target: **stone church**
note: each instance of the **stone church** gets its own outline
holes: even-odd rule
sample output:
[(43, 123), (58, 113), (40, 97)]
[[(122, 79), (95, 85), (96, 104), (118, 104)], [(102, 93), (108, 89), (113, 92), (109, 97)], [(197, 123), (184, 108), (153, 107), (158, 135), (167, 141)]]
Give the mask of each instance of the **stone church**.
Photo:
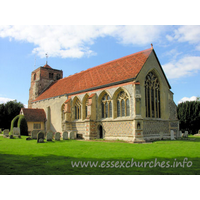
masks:
[(88, 140), (98, 138), (103, 138), (107, 140), (114, 140), (118, 139), (133, 142), (144, 142), (159, 139), (162, 132), (164, 138), (170, 138), (170, 131), (174, 129), (175, 137), (179, 130), (179, 123), (176, 112), (176, 106), (173, 100), (173, 93), (170, 91), (171, 87), (152, 46), (150, 48), (109, 62), (108, 62), (64, 78), (62, 70), (53, 69), (47, 64), (34, 70), (31, 75), (31, 86), (29, 92), (29, 98), (28, 107), (32, 109), (42, 109), (46, 112), (45, 131), (51, 130), (54, 132), (73, 131), (76, 137)]

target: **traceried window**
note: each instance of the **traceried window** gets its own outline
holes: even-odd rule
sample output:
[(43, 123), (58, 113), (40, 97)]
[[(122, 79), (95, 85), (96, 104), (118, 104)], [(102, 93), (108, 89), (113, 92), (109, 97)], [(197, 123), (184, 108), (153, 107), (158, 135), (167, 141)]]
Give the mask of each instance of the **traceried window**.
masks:
[(146, 113), (146, 117), (153, 118), (161, 118), (160, 105), (160, 85), (157, 76), (152, 72), (151, 72), (146, 76), (145, 83), (145, 99)]
[(103, 118), (108, 118), (112, 117), (112, 102), (110, 96), (106, 93), (103, 97), (101, 103), (102, 117)]
[(130, 116), (130, 110), (129, 99), (127, 93), (123, 91), (122, 91), (118, 94), (117, 101), (117, 117), (123, 117)]
[(75, 119), (81, 119), (81, 103), (78, 98), (75, 103)]

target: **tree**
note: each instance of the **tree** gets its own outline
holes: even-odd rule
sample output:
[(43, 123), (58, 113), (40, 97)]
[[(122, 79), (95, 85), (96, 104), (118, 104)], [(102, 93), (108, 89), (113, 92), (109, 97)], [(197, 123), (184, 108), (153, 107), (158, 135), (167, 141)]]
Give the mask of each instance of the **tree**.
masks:
[(9, 129), (11, 124), (12, 119), (17, 115), (19, 115), (21, 108), (25, 107), (24, 106), (21, 102), (17, 102), (15, 99), (14, 101), (10, 101), (4, 104), (0, 104), (0, 128), (7, 129)]
[(200, 131), (200, 101), (194, 101), (190, 102), (188, 101), (179, 104), (177, 110), (177, 115), (180, 122), (180, 130), (183, 131), (188, 130), (190, 134), (194, 134), (198, 132), (199, 129)]

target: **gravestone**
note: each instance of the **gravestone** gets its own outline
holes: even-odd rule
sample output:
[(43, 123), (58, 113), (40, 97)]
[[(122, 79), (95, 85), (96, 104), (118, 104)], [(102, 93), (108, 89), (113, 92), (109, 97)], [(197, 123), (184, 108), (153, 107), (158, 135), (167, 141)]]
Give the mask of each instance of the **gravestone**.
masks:
[(170, 132), (171, 136), (171, 140), (175, 140), (174, 135), (174, 131), (172, 129)]
[(159, 133), (160, 137), (160, 140), (163, 140), (163, 132), (161, 132)]
[(9, 137), (9, 129), (5, 129), (3, 132), (3, 136), (5, 137)]
[(68, 140), (68, 133), (69, 132), (65, 131), (63, 133), (63, 140)]
[(53, 139), (53, 132), (51, 130), (47, 132), (47, 141), (52, 141)]
[(71, 131), (69, 133), (70, 139), (74, 139), (75, 138), (74, 133), (75, 132)]
[(184, 137), (188, 137), (188, 131), (185, 131)]
[(180, 137), (182, 138), (184, 134), (183, 135), (182, 131), (178, 132), (180, 133)]
[(40, 131), (37, 135), (37, 143), (43, 143), (44, 142), (45, 134), (43, 131)]
[(31, 133), (31, 138), (33, 139), (37, 139), (37, 135), (39, 131), (40, 133), (40, 130), (33, 130)]
[(21, 138), (20, 132), (20, 128), (18, 127), (13, 127), (13, 135), (16, 137)]
[(56, 132), (55, 135), (55, 140), (59, 141), (60, 139), (60, 132)]

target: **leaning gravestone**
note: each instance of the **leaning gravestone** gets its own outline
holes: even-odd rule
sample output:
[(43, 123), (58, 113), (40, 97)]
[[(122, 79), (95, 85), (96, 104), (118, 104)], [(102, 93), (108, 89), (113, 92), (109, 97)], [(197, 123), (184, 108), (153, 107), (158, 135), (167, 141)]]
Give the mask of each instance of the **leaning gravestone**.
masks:
[(37, 135), (39, 131), (40, 133), (40, 130), (33, 130), (31, 133), (31, 138), (33, 139), (37, 139)]
[(37, 135), (37, 143), (43, 143), (44, 142), (45, 134), (43, 131), (40, 131)]
[(174, 131), (172, 129), (170, 132), (171, 136), (171, 140), (175, 140), (174, 135)]
[(74, 136), (74, 132), (72, 131), (69, 132), (70, 139), (74, 139), (75, 137)]
[(47, 141), (52, 141), (53, 137), (53, 132), (51, 130), (47, 132)]
[(18, 127), (13, 127), (13, 135), (16, 137), (21, 138), (20, 132), (20, 128)]
[(68, 133), (69, 132), (65, 131), (63, 133), (63, 140), (68, 140)]
[(3, 136), (5, 137), (9, 137), (9, 129), (5, 129), (3, 132)]
[(60, 139), (60, 132), (56, 132), (55, 135), (55, 140), (59, 141)]

